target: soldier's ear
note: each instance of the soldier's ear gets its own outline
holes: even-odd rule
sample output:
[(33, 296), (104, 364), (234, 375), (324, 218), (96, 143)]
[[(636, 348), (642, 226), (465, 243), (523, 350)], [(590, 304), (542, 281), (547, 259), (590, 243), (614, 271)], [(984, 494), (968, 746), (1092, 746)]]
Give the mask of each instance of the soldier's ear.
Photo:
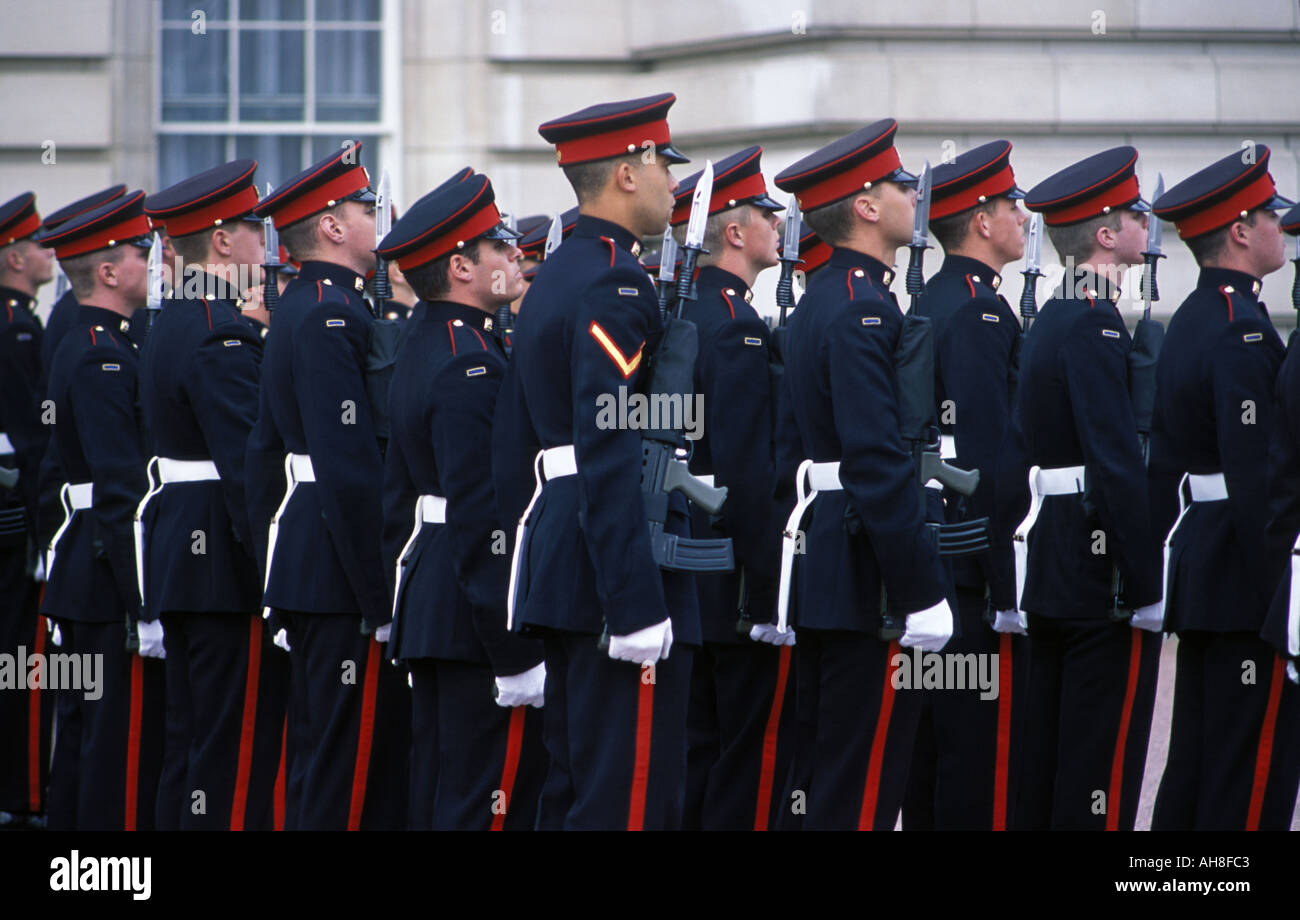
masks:
[(868, 192), (860, 192), (854, 200), (853, 207), (855, 215), (861, 220), (871, 223), (876, 223), (880, 220), (881, 212), (877, 199)]

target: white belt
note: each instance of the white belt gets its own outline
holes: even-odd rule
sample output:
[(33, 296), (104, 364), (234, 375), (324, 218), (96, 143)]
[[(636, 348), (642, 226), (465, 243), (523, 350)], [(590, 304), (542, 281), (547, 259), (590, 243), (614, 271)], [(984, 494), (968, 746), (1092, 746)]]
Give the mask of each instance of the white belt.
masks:
[[(941, 459), (946, 460), (952, 460), (956, 458), (957, 454), (954, 435), (941, 435), (940, 452)], [(925, 487), (938, 491), (942, 491), (943, 486), (937, 479), (931, 479), (925, 483)]]
[(789, 595), (791, 584), (793, 560), (798, 544), (801, 526), (807, 510), (821, 491), (837, 491), (843, 488), (839, 477), (840, 461), (817, 462), (807, 459), (799, 466), (796, 477), (797, 502), (788, 520), (782, 538), (782, 550), (778, 602), (778, 632), (787, 632)]
[(515, 596), (520, 562), (521, 550), (531, 514), (546, 481), (577, 474), (576, 454), (573, 444), (539, 450), (535, 458), (534, 465), (536, 487), (531, 499), (519, 521), (516, 530), (516, 539), (512, 555), (507, 600), (507, 630), (512, 629), (516, 600)]
[[(1193, 503), (1221, 501), (1228, 498), (1225, 475), (1221, 472), (1210, 474), (1185, 474), (1180, 481), (1178, 491), (1180, 511), (1164, 542), (1163, 553), (1163, 597), (1167, 606), (1170, 597), (1171, 557), (1172, 541), (1187, 512)], [(1294, 618), (1289, 613), (1288, 624), (1290, 632), (1293, 627)], [(1292, 561), (1293, 575), (1296, 568), (1294, 555)], [(1294, 603), (1300, 603), (1300, 598), (1291, 603), (1294, 610)], [(1184, 491), (1184, 486), (1190, 497), (1190, 502)]]
[(9, 437), (6, 433), (0, 432), (0, 455), (8, 455), (17, 453)]
[(60, 500), (65, 512), (64, 520), (54, 534), (48, 547), (46, 563), (46, 579), (52, 576), (57, 546), (70, 524), (74, 514), (78, 511), (89, 509), (93, 504), (93, 482), (72, 484), (64, 483), (60, 490)]
[(1021, 609), (1023, 594), (1027, 573), (1028, 537), (1041, 510), (1044, 497), (1083, 493), (1085, 484), (1085, 466), (1078, 466), (1045, 469), (1034, 465), (1028, 475), (1031, 503), (1027, 514), (1016, 529), (1013, 539), (1016, 579), (1016, 606)]
[(395, 572), (393, 618), (396, 619), (402, 585), (403, 560), (417, 539), (424, 523), (445, 524), (447, 502), (445, 497), (428, 494), (420, 496), (415, 506), (413, 530), (398, 556)]
[[(269, 587), (275, 547), (277, 542), (280, 518), (284, 513), (298, 484), (302, 482), (315, 482), (314, 470), (310, 456), (290, 453), (286, 455), (284, 465), (286, 481), (286, 491), (269, 525), (268, 532), (266, 571), (264, 590)], [(269, 618), (270, 608), (264, 605), (263, 618)]]
[[(133, 522), (134, 546), (138, 587), (142, 603), (145, 595), (143, 516), (148, 504), (164, 485), (181, 482), (215, 481), (220, 479), (215, 463), (210, 460), (186, 461), (154, 456), (147, 464), (146, 471), (149, 483), (149, 488), (137, 507)], [(157, 471), (156, 480), (154, 473), (155, 467)]]

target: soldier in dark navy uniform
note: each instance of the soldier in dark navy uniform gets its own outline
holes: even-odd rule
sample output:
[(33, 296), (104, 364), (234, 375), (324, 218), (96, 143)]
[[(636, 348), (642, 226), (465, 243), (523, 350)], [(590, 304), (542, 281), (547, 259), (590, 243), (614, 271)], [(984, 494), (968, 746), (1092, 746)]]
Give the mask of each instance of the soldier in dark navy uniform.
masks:
[[(769, 197), (761, 171), (761, 147), (750, 147), (716, 162), (697, 285), (697, 299), (686, 304), (682, 315), (696, 325), (700, 340), (694, 380), (704, 410), (698, 439), (693, 442), (691, 472), (728, 488), (728, 497), (718, 517), (693, 508), (693, 533), (697, 536), (729, 536), (733, 542), (737, 569), (731, 573), (695, 575), (704, 643), (696, 658), (691, 682), (686, 829), (766, 830), (774, 813), (779, 812), (792, 739), (793, 714), (791, 668), (793, 633), (778, 634), (774, 624), (782, 519), (774, 500), (773, 411), (769, 368), (768, 327), (752, 306), (752, 285), (759, 272), (778, 263), (778, 203)], [(671, 221), (682, 243), (699, 172), (681, 181)], [(743, 616), (745, 635), (737, 632)]]
[[(1098, 153), (1047, 178), (1028, 193), (1026, 207), (1043, 213), (1047, 231), (1066, 269), (1060, 288), (1044, 306), (1024, 341), (1011, 434), (998, 466), (999, 534), (1015, 534), (1016, 579), (991, 579), (992, 602), (1005, 622), (1025, 614), (1030, 644), (1025, 741), (1012, 826), (1027, 829), (1133, 829), (1152, 715), (1160, 642), (1159, 561), (1151, 535), (1143, 454), (1128, 391), (1128, 355), (1133, 343), (1117, 307), (1120, 277), (1128, 266), (1140, 262), (1149, 205), (1141, 199), (1135, 170), (1137, 150), (1122, 146)], [(1124, 585), (1123, 607), (1117, 605), (1115, 571)]]
[(1300, 775), (1300, 689), (1285, 679), (1285, 657), (1260, 637), (1294, 534), (1280, 518), (1270, 532), (1268, 472), (1282, 475), (1288, 461), (1269, 455), (1270, 437), (1291, 431), (1291, 395), (1285, 375), (1278, 381), (1285, 348), (1259, 297), (1262, 279), (1285, 264), (1284, 240), (1275, 210), (1293, 204), (1275, 193), (1267, 146), (1254, 145), (1224, 158), (1173, 186), (1155, 204), (1157, 214), (1173, 222), (1201, 268), (1196, 287), (1176, 310), (1160, 353), (1151, 445), (1151, 491), (1157, 541), (1165, 535), (1165, 629), (1179, 636), (1169, 754), (1155, 804), (1152, 829), (1289, 829)]
[[(918, 470), (900, 430), (894, 357), (904, 318), (890, 289), (896, 249), (910, 239), (915, 202), (914, 176), (903, 169), (893, 142), (897, 122), (885, 118), (817, 151), (778, 174), (776, 185), (797, 195), (806, 223), (834, 249), (828, 262), (810, 282), (789, 324), (784, 377), (805, 460), (797, 475), (821, 495), (813, 505), (796, 511), (787, 527), (782, 565), (797, 559), (797, 675), (800, 716), (813, 736), (807, 768), (811, 789), (793, 788), (785, 807), (797, 810), (806, 799), (806, 829), (893, 829), (900, 810), (921, 700), (919, 693), (898, 690), (894, 677), (902, 645), (934, 650), (946, 643), (954, 627), (937, 545), (923, 518)], [(884, 613), (906, 618), (901, 640), (880, 639)]]
[[(540, 126), (578, 198), (581, 213), (573, 233), (542, 265), (520, 313), (515, 348), (494, 422), (494, 473), (504, 514), (517, 516), (521, 450), (536, 449), (537, 492), (525, 516), (529, 526), (514, 552), (519, 595), (512, 599), (512, 625), (540, 633), (545, 640), (547, 748), (552, 761), (539, 814), (540, 827), (668, 829), (681, 825), (686, 759), (685, 724), (692, 649), (701, 639), (691, 577), (661, 572), (651, 549), (646, 502), (640, 486), (643, 435), (634, 426), (598, 424), (599, 405), (623, 388), (638, 393), (648, 385), (648, 367), (663, 334), (653, 283), (637, 259), (641, 237), (661, 233), (671, 212), (676, 185), (668, 165), (685, 160), (672, 148), (666, 114), (676, 97), (663, 95), (590, 107)], [(667, 527), (688, 535), (685, 502), (673, 495)], [(602, 631), (609, 636), (608, 650), (598, 647)]]
[(396, 571), (394, 625), (388, 653), (410, 667), (413, 731), (411, 828), (443, 830), (532, 829), (546, 764), (541, 727), (545, 674), (541, 642), (509, 633), (505, 625), (509, 563), (505, 527), (498, 514), (491, 477), (491, 422), (506, 360), (492, 314), (515, 299), (523, 285), (514, 233), (502, 224), (488, 177), (477, 174), (415, 204), (383, 241), (378, 253), (398, 264), (425, 304), (404, 342), (393, 379), (392, 400), (393, 435), (386, 458), (386, 533), (397, 532), (406, 544), (386, 544), (385, 557)]
[(141, 369), (143, 410), (150, 437), (150, 491), (137, 514), (137, 550), (146, 618), (162, 622), (167, 659), (169, 749), (165, 772), (178, 775), (179, 801), (159, 801), (159, 823), (187, 829), (269, 829), (272, 824), (272, 795), (280, 758), (288, 666), (262, 624), (259, 567), (254, 559), (244, 487), (245, 445), (256, 416), (263, 339), (242, 318), (239, 288), (253, 286), (265, 256), (261, 221), (250, 214), (259, 199), (253, 180), (256, 161), (240, 160), (202, 172), (146, 199), (146, 211), (157, 225), (165, 225), (184, 270), (153, 326)]
[[(43, 380), (41, 365), (42, 329), (34, 309), (35, 294), (53, 275), (53, 255), (32, 238), (42, 226), (33, 194), (25, 193), (0, 206), (0, 475), (15, 482), (0, 482), (0, 647), (15, 655), (19, 647), (40, 655), (46, 648), (45, 623), (38, 618), (38, 582), (44, 568), (38, 562), (36, 526), (39, 466), (48, 441), (48, 427), (41, 423)], [(27, 689), (25, 683), (0, 695), (0, 736), (6, 739), (4, 755), (0, 755), (0, 828), (13, 822), (18, 814), (33, 817), (44, 811), (44, 793), (47, 775), (51, 694)], [(25, 673), (25, 661), (18, 666)]]
[(362, 296), (365, 275), (374, 265), (374, 196), (359, 160), (360, 143), (352, 142), (281, 185), (258, 205), (255, 214), (272, 217), (291, 256), (302, 265), (278, 304), (263, 363), (257, 421), (248, 439), (247, 475), (250, 528), (267, 571), (263, 601), (279, 644), (291, 648), (291, 695), (306, 704), (300, 717), (291, 701), (289, 735), (299, 732), (306, 752), (290, 770), (286, 826), (307, 829), (402, 828), (406, 822), (410, 703), (402, 675), (383, 659), (393, 604), (382, 556), (382, 458), (365, 376), (372, 316)]
[[(930, 318), (934, 326), (936, 414), (942, 435), (942, 455), (962, 468), (980, 470), (980, 482), (974, 494), (967, 499), (935, 482), (928, 484), (937, 519), (955, 523), (994, 515), (997, 460), (1010, 417), (1016, 382), (1015, 351), (1021, 329), (1019, 321), (1000, 292), (1002, 266), (1023, 256), (1025, 214), (1016, 204), (1025, 194), (1016, 186), (1008, 141), (995, 141), (966, 152), (934, 168), (929, 226), (946, 255), (941, 269), (928, 280), (915, 311)], [(982, 655), (999, 667), (998, 696), (983, 700), (979, 688), (941, 690), (926, 694), (903, 814), (906, 830), (1005, 830), (1011, 792), (1016, 692), (1024, 675), (1028, 649), (1019, 622), (985, 623), (993, 553), (953, 559), (959, 633), (945, 648), (945, 653)], [(998, 549), (1009, 559), (1010, 545)]]
[(136, 190), (72, 220), (43, 237), (43, 244), (53, 247), (80, 303), (77, 322), (60, 345), (51, 367), (48, 396), (57, 412), (52, 444), (66, 480), (61, 491), (66, 516), (47, 553), (48, 583), (41, 612), (56, 622), (64, 653), (94, 656), (102, 665), (97, 692), (73, 689), (60, 692), (50, 798), (50, 825), (60, 829), (152, 829), (163, 738), (162, 632), (141, 621), (132, 532), (133, 513), (146, 488), (143, 428), (138, 409), (138, 359), (129, 317), (146, 301), (147, 251), (152, 238), (150, 221), (143, 211), (144, 193)]

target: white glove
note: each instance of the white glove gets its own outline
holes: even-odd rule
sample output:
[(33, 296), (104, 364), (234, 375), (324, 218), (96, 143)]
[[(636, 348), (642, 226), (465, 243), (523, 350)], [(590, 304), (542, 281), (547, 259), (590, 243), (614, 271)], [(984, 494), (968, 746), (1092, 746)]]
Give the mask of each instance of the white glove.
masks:
[(53, 620), (47, 619), (47, 624), (50, 632), (52, 645), (58, 647), (62, 647), (62, 636), (59, 626)]
[(546, 674), (545, 662), (519, 674), (495, 677), (495, 698), (497, 705), (506, 708), (521, 706), (531, 706), (542, 709), (544, 702), (544, 689)]
[(137, 634), (139, 642), (138, 654), (143, 657), (161, 659), (166, 657), (164, 645), (164, 631), (160, 619), (151, 622), (137, 621)]
[(1143, 629), (1154, 632), (1161, 632), (1163, 628), (1163, 600), (1153, 604), (1137, 608), (1133, 613), (1130, 622), (1131, 627)]
[(626, 661), (641, 665), (668, 658), (672, 642), (672, 630), (670, 618), (661, 622), (634, 632), (625, 636), (610, 636), (608, 654), (612, 659)]
[(287, 633), (284, 628), (280, 628), (273, 637), (273, 644), (281, 648), (287, 652), (291, 651), (287, 637)]
[(1295, 661), (1288, 661), (1286, 668), (1286, 674), (1288, 679), (1293, 683), (1300, 684), (1300, 672), (1297, 672), (1297, 669)]
[(788, 628), (786, 633), (780, 633), (775, 624), (755, 624), (751, 629), (749, 635), (751, 640), (775, 646), (794, 646), (796, 639), (794, 628)]
[(1027, 635), (1027, 619), (1023, 611), (1015, 609), (996, 611), (993, 629), (1000, 633), (1014, 633), (1022, 635)]
[(930, 608), (907, 615), (905, 632), (899, 641), (903, 647), (918, 647), (925, 651), (939, 651), (953, 635), (953, 615), (946, 598)]
[(381, 644), (387, 643), (390, 637), (392, 624), (391, 622), (377, 628), (374, 634), (375, 641)]

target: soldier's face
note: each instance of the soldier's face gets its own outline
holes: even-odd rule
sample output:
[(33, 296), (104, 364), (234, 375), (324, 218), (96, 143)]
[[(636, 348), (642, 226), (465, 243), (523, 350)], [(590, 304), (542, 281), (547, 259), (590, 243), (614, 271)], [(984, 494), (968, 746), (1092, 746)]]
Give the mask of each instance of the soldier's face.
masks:
[(1117, 242), (1112, 257), (1119, 266), (1137, 265), (1143, 261), (1142, 253), (1145, 247), (1148, 222), (1148, 214), (1126, 210), (1121, 213), (1120, 227), (1117, 237)]
[(260, 267), (265, 261), (265, 239), (261, 226), (248, 221), (237, 221), (230, 233), (231, 261), (239, 266)]
[(142, 306), (146, 303), (148, 291), (148, 251), (130, 244), (126, 249), (120, 262), (116, 264), (117, 286), (120, 295), (127, 304), (136, 307)]
[(54, 273), (54, 251), (29, 240), (24, 240), (23, 245), (24, 249), (23, 256), (25, 271), (29, 282), (35, 289), (52, 280)]
[(641, 185), (641, 200), (644, 204), (643, 213), (645, 220), (644, 225), (638, 228), (639, 235), (646, 236), (661, 232), (669, 220), (675, 203), (674, 194), (680, 183), (672, 176), (667, 159), (656, 156), (651, 163), (640, 162), (639, 167), (639, 181)]
[(779, 260), (780, 231), (781, 219), (777, 212), (766, 211), (750, 205), (752, 212), (749, 224), (744, 227), (744, 240), (746, 254), (754, 265), (760, 268), (775, 266)]
[(375, 227), (376, 219), (374, 202), (344, 201), (339, 217), (345, 231), (346, 246), (350, 257), (355, 260), (353, 264), (368, 271), (376, 266), (376, 257), (372, 251), (375, 247)]
[(525, 284), (520, 266), (522, 253), (512, 242), (505, 240), (483, 240), (479, 246), (479, 262), (474, 267), (474, 287), (480, 303), (496, 308), (522, 297)]
[(917, 194), (916, 189), (891, 181), (885, 181), (878, 185), (882, 219), (881, 223), (886, 240), (895, 247), (905, 245), (911, 241)]
[(1277, 212), (1266, 210), (1256, 212), (1257, 216), (1253, 227), (1247, 226), (1249, 230), (1252, 250), (1257, 250), (1256, 265), (1256, 274), (1260, 278), (1281, 268), (1286, 263), (1286, 241), (1280, 227), (1280, 217)]
[(1025, 244), (1024, 227), (1027, 217), (1014, 200), (1000, 197), (990, 218), (990, 240), (1004, 264), (1020, 259), (1024, 253)]

